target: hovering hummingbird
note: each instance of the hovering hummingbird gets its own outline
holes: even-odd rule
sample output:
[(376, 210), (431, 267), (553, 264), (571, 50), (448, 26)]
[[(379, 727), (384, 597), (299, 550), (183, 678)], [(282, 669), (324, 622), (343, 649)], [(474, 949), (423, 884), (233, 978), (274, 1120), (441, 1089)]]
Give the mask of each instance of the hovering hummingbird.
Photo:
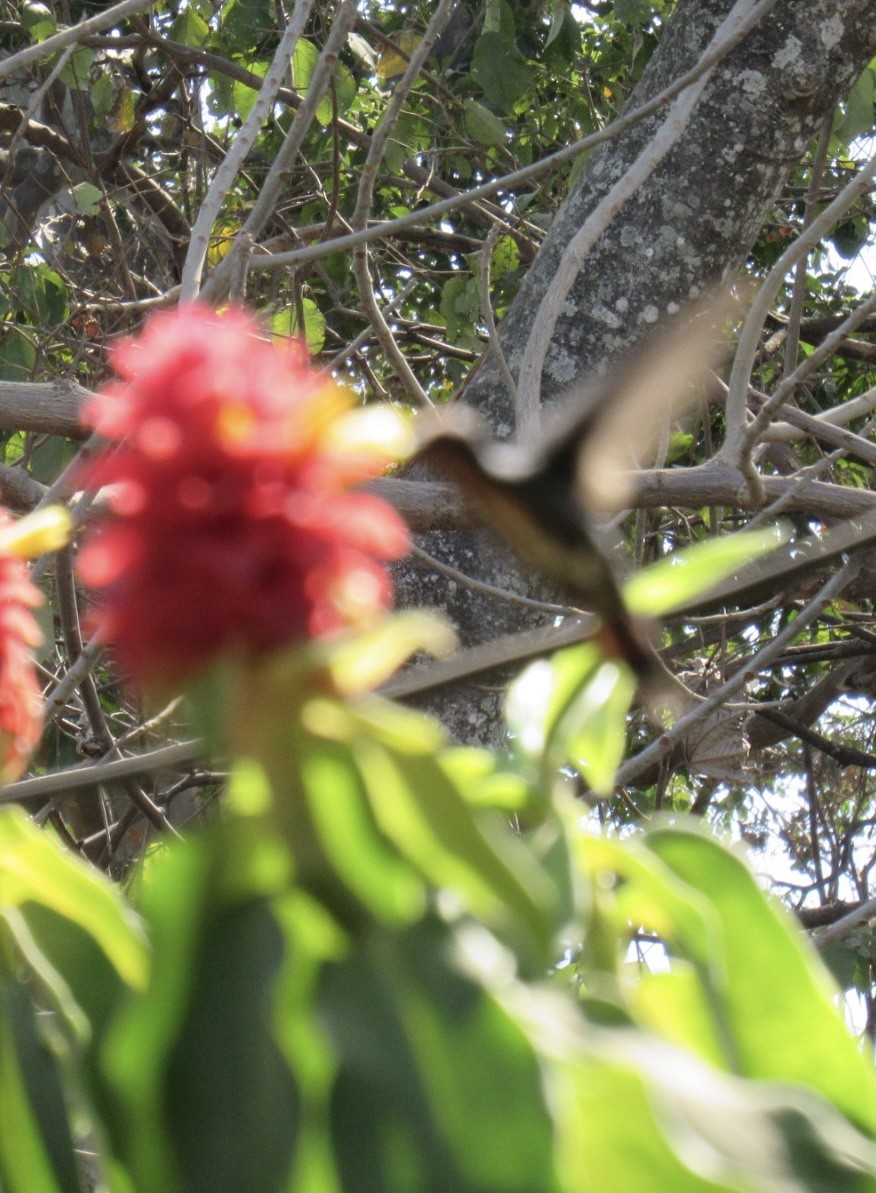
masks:
[(722, 352), (719, 325), (739, 306), (727, 293), (668, 317), (671, 326), (607, 375), (589, 385), (583, 406), (580, 393), (554, 428), (534, 445), (491, 440), (474, 411), (460, 404), (439, 416), (430, 411), (418, 419), (419, 457), (455, 482), (479, 520), (498, 533), (520, 558), (557, 584), (573, 605), (597, 614), (602, 625), (596, 636), (607, 657), (622, 660), (634, 670), (646, 700), (661, 698), (681, 685), (667, 670), (645, 633), (626, 608), (614, 568), (596, 540), (591, 520), (593, 513), (620, 509), (630, 492), (633, 471), (659, 440), (661, 432), (701, 394), (708, 368)]

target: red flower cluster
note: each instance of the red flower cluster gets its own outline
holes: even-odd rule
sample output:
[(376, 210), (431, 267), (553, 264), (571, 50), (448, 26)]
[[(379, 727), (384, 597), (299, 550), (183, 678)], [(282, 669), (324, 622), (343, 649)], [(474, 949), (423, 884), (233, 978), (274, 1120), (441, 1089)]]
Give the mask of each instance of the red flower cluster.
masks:
[(372, 619), (391, 602), (389, 576), (379, 560), (396, 559), (408, 549), (408, 530), (393, 509), (376, 497), (349, 489), (386, 467), (387, 453), (359, 434), (354, 395), (309, 370), (298, 346), (270, 343), (243, 311), (216, 313), (196, 305), (154, 316), (140, 337), (119, 343), (111, 362), (124, 381), (111, 384), (86, 408), (86, 420), (104, 437), (121, 445), (102, 454), (88, 470), (88, 484), (110, 487), (110, 507), (115, 515), (87, 539), (79, 564), (84, 581), (102, 591), (102, 633), (116, 645), (122, 664), (140, 683), (165, 685), (187, 678), (224, 650), (256, 654)]
[[(21, 774), (42, 733), (41, 699), (31, 651), (42, 641), (42, 635), (30, 610), (42, 603), (42, 596), (29, 580), (25, 562), (7, 551), (5, 545), (0, 547), (0, 783), (12, 781)], [(11, 526), (11, 519), (0, 513), (0, 527)]]

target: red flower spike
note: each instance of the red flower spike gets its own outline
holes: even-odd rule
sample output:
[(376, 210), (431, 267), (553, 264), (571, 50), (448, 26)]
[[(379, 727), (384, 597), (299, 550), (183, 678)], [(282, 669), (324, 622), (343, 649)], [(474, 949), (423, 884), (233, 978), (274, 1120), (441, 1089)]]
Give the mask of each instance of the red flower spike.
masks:
[(88, 406), (84, 417), (100, 434), (120, 445), (95, 459), (84, 479), (93, 486), (113, 486), (109, 500), (114, 516), (87, 538), (79, 563), (81, 577), (100, 592), (103, 635), (115, 644), (122, 665), (144, 686), (168, 686), (184, 681), (225, 651), (256, 655), (374, 619), (391, 603), (390, 583), (383, 561), (400, 557), (408, 548), (408, 531), (393, 509), (375, 497), (349, 489), (381, 471), (390, 457), (358, 434), (354, 395), (310, 370), (299, 346), (266, 341), (250, 318), (238, 309), (218, 314), (198, 305), (154, 316), (139, 337), (118, 344), (111, 360), (122, 381), (109, 384)]
[[(42, 642), (42, 635), (30, 610), (42, 603), (42, 596), (29, 581), (26, 564), (3, 547), (0, 551), (0, 783), (10, 782), (21, 774), (42, 733), (41, 707), (42, 703), (31, 650)], [(0, 527), (5, 528), (12, 522), (4, 512), (0, 517)]]

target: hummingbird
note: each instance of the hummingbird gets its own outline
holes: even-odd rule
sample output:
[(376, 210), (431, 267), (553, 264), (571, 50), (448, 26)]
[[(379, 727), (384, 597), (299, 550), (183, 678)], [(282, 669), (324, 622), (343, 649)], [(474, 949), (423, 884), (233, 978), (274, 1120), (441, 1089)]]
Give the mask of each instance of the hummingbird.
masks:
[[(620, 510), (631, 489), (633, 472), (671, 424), (701, 393), (710, 368), (720, 354), (720, 325), (739, 305), (727, 292), (666, 317), (668, 329), (657, 334), (604, 376), (578, 388), (552, 429), (532, 444), (492, 440), (474, 411), (460, 403), (440, 415), (430, 410), (417, 419), (418, 457), (457, 485), (477, 519), (498, 534), (522, 561), (556, 584), (572, 606), (597, 614), (600, 624), (595, 636), (606, 657), (626, 663), (634, 671), (645, 701), (670, 703), (683, 685), (668, 671), (644, 629), (626, 607), (618, 577), (594, 530), (594, 514)], [(684, 688), (688, 705), (694, 695)]]

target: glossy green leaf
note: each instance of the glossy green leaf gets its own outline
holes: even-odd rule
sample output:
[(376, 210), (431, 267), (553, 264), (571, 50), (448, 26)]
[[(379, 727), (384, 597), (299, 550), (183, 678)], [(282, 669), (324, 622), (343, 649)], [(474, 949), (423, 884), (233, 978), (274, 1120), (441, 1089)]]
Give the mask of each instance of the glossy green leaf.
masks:
[(577, 1049), (566, 1039), (566, 1058), (557, 1058), (567, 1082), (560, 1107), (562, 1172), (569, 1193), (601, 1193), (604, 1189), (634, 1190), (638, 1193), (731, 1193), (830, 1193), (835, 1190), (865, 1193), (873, 1188), (876, 1175), (876, 1146), (847, 1122), (832, 1106), (805, 1090), (764, 1082), (743, 1081), (712, 1069), (685, 1052), (628, 1029), (592, 1033)]
[(552, 1134), (539, 1063), (521, 1027), (459, 962), (457, 945), (446, 925), (428, 919), (402, 935), (373, 937), (341, 964), (326, 970), (319, 1004), (339, 1058), (339, 1071), (332, 1099), (332, 1129), (344, 1187), (357, 1193), (446, 1189), (549, 1193), (557, 1187), (553, 1172)]
[(708, 589), (741, 566), (787, 542), (789, 528), (782, 523), (767, 529), (740, 533), (723, 537), (707, 539), (691, 547), (668, 556), (638, 573), (624, 586), (624, 601), (632, 613), (656, 617), (662, 616)]
[(535, 860), (500, 817), (496, 822), (488, 815), (476, 813), (435, 758), (411, 741), (378, 739), (364, 734), (355, 742), (355, 755), (376, 820), (386, 837), (431, 883), (452, 893), (468, 907), (509, 931), (533, 954), (545, 955), (550, 939), (555, 891)]
[(706, 898), (721, 927), (712, 939), (715, 960), (722, 970), (720, 1013), (727, 1033), (732, 1040), (740, 1072), (752, 1078), (796, 1083), (817, 1091), (867, 1131), (876, 1131), (876, 1074), (847, 1031), (836, 1003), (837, 991), (824, 966), (784, 909), (765, 895), (740, 857), (702, 832), (674, 826), (649, 832), (646, 847), (691, 890)]
[(344, 746), (328, 741), (312, 740), (300, 762), (302, 782), (307, 792), (311, 815), (327, 861), (353, 894), (379, 918), (392, 922), (410, 922), (422, 912), (425, 901), (423, 882), (381, 833), (374, 819), (362, 781), (349, 750)]
[(552, 751), (561, 750), (595, 793), (609, 793), (613, 790), (615, 773), (625, 751), (626, 739), (626, 721), (635, 693), (636, 679), (628, 667), (614, 662), (604, 662), (565, 711), (552, 736)]
[(123, 979), (133, 987), (143, 988), (148, 974), (148, 953), (140, 925), (115, 888), (99, 873), (79, 860), (32, 824), (18, 808), (0, 808), (0, 905), (18, 907), (30, 903), (41, 905), (75, 924), (95, 940)]

